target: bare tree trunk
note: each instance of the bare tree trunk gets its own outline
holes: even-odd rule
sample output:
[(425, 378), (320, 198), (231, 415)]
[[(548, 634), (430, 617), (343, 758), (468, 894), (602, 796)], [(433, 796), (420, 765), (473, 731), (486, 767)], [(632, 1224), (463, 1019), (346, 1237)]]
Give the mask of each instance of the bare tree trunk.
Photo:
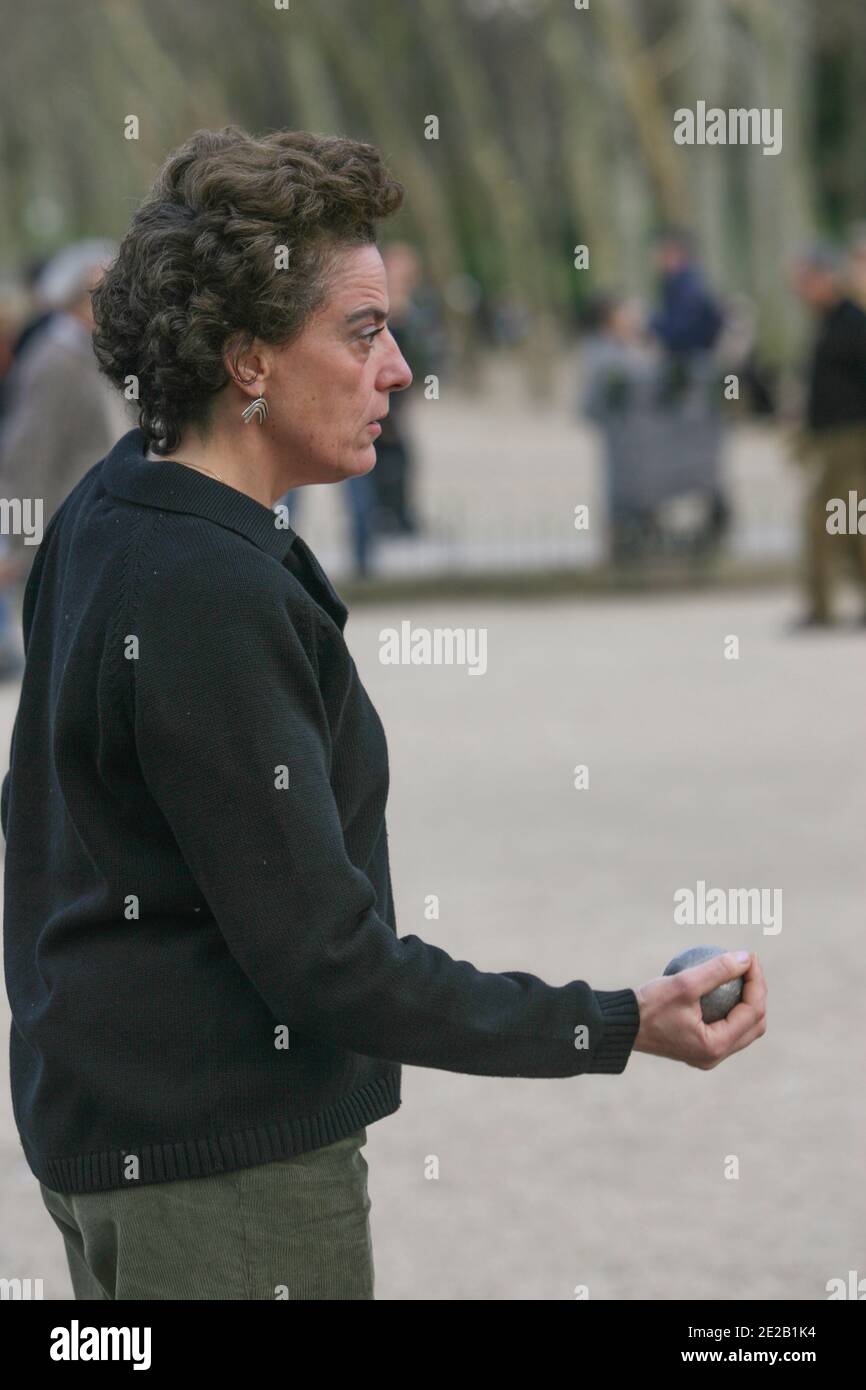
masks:
[(477, 381), (478, 362), (473, 331), (465, 316), (454, 309), (449, 290), (462, 265), (459, 243), (451, 220), (447, 189), (437, 180), (434, 157), (424, 151), (422, 131), (416, 135), (407, 128), (404, 115), (392, 99), (387, 66), (382, 60), (381, 48), (345, 18), (345, 23), (335, 23), (333, 13), (324, 19), (315, 10), (316, 36), (338, 81), (366, 114), (392, 170), (407, 191), (407, 213), (422, 247), (432, 282), (441, 295), (450, 340), (456, 351), (459, 372), (468, 385)]
[(813, 12), (804, 0), (787, 0), (784, 15), (768, 0), (749, 0), (749, 4), (736, 4), (753, 31), (752, 105), (783, 110), (783, 139), (781, 153), (766, 157), (758, 145), (748, 148), (751, 228), (749, 243), (752, 282), (762, 307), (760, 341), (764, 358), (777, 367), (789, 368), (803, 350), (806, 321), (786, 282), (786, 264), (789, 254), (815, 235), (815, 204), (806, 134), (811, 124), (811, 87), (809, 67)]
[[(701, 251), (712, 279), (720, 284), (727, 282), (730, 268), (726, 251), (729, 246), (728, 219), (731, 152), (727, 147), (706, 147), (688, 151), (690, 180), (695, 190), (695, 225), (700, 239)], [(684, 98), (689, 105), (702, 97), (708, 106), (725, 108), (728, 104), (729, 89), (726, 59), (728, 48), (730, 20), (721, 0), (690, 0), (687, 10), (692, 39), (691, 48), (694, 58), (683, 76), (688, 76), (688, 95)]]
[(562, 116), (562, 139), (564, 186), (562, 195), (574, 230), (572, 244), (584, 243), (589, 247), (592, 283), (609, 286), (617, 281), (623, 266), (622, 223), (616, 215), (612, 187), (619, 149), (611, 139), (608, 119), (610, 112), (609, 90), (604, 83), (611, 75), (599, 70), (586, 14), (566, 10), (554, 0), (549, 0), (538, 25), (555, 82)]
[(690, 221), (692, 212), (692, 196), (684, 168), (673, 139), (673, 113), (662, 91), (658, 72), (651, 54), (642, 47), (630, 0), (604, 0), (589, 11), (613, 59), (620, 89), (632, 116), (634, 135), (651, 173), (665, 218), (671, 222)]
[(552, 367), (558, 341), (546, 270), (546, 251), (530, 206), (522, 190), (518, 171), (513, 167), (499, 132), (508, 115), (496, 116), (485, 78), (472, 61), (461, 15), (452, 0), (419, 0), (420, 12), (424, 17), (427, 48), (453, 101), (454, 123), (451, 110), (438, 113), (445, 130), (465, 141), (464, 152), (477, 183), (477, 196), (485, 200), (500, 240), (507, 285), (525, 296), (532, 314), (529, 335), (523, 349), (529, 385), (535, 398), (548, 398), (552, 389)]
[(303, 16), (297, 24), (289, 43), (285, 45), (285, 69), (299, 113), (299, 119), (307, 129), (320, 133), (338, 133), (342, 127), (341, 111), (327, 65), (323, 60), (320, 47), (308, 16)]
[(850, 36), (847, 114), (847, 126), (845, 144), (846, 190), (851, 220), (866, 220), (866, 178), (863, 173), (866, 162), (866, 15), (862, 7), (857, 7), (850, 16), (851, 30)]

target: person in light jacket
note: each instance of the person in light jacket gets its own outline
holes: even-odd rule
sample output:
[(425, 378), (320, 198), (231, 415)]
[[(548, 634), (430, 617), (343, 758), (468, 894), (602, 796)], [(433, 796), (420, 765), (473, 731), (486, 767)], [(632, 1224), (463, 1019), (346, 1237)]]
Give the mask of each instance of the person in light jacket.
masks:
[(110, 240), (92, 239), (71, 244), (46, 263), (33, 289), (47, 316), (20, 350), (6, 382), (4, 417), (0, 426), (0, 489), (9, 506), (10, 525), (0, 538), (0, 672), (19, 670), (16, 604), (46, 524), (73, 486), (134, 422), (121, 394), (100, 372), (93, 352), (91, 292), (118, 249)]

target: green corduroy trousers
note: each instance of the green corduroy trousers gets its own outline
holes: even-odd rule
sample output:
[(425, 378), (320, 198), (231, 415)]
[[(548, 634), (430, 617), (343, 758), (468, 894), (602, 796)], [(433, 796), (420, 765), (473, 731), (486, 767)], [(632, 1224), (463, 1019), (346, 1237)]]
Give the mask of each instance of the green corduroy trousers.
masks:
[(335, 1143), (283, 1160), (212, 1176), (95, 1193), (59, 1194), (40, 1184), (43, 1201), (63, 1236), (75, 1300), (361, 1300), (374, 1298), (374, 1266), (369, 1222), (368, 1167), (362, 1151), (367, 1135), (365, 1127)]

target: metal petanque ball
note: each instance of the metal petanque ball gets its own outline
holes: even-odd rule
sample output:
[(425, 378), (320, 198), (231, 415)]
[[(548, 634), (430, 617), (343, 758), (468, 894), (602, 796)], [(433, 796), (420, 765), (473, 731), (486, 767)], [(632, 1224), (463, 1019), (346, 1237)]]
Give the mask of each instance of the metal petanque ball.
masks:
[[(743, 991), (743, 977), (737, 977), (720, 985), (706, 995), (701, 996), (701, 1010), (704, 1023), (708, 1024), (723, 1020), (741, 999)], [(723, 949), (712, 946), (697, 946), (686, 950), (669, 962), (663, 973), (667, 976), (698, 965), (715, 956), (724, 953)]]

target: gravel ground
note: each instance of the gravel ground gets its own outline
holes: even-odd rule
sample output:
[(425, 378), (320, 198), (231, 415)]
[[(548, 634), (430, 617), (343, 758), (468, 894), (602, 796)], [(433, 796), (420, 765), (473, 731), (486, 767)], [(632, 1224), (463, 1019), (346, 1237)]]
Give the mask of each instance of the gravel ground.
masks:
[[(622, 1075), (546, 1080), (480, 1078), (406, 1067), (401, 1110), (367, 1129), (378, 1299), (568, 1300), (585, 1284), (592, 1299), (825, 1299), (827, 1279), (866, 1274), (863, 1084), (864, 1028), (862, 723), (866, 634), (853, 630), (794, 638), (783, 631), (797, 596), (778, 593), (524, 602), (482, 600), (359, 608), (351, 613), (346, 636), (388, 733), (392, 771), (389, 829), (399, 934), (415, 933), (486, 970), (529, 970), (555, 985), (582, 977), (598, 988), (632, 987), (657, 974), (679, 949), (702, 942), (758, 950), (769, 985), (768, 1032), (756, 1044), (709, 1073), (635, 1054)], [(62, 1248), (19, 1150), (5, 1085), (0, 1100), (0, 1274), (44, 1278), (46, 1299), (71, 1296)], [(486, 627), (488, 670), (479, 678), (456, 666), (381, 666), (379, 631), (408, 619), (414, 627)], [(703, 879), (709, 886), (781, 888), (783, 928), (675, 926), (672, 894)], [(0, 734), (7, 750), (19, 690), (0, 686)], [(577, 762), (591, 770), (588, 790), (572, 787)], [(429, 893), (440, 897), (439, 920), (424, 917)], [(739, 660), (724, 659), (724, 640), (739, 637)], [(430, 1155), (439, 1158), (439, 1180), (424, 1177)], [(739, 1179), (724, 1176), (730, 1155), (739, 1159)]]

